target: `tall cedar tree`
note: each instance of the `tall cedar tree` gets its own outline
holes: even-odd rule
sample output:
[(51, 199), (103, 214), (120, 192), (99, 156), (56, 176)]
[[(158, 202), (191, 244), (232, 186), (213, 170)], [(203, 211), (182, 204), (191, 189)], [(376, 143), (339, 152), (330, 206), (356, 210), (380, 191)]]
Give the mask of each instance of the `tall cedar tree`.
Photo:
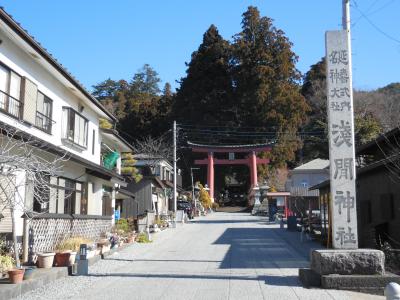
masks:
[(310, 70), (306, 73), (301, 91), (302, 94), (311, 108), (309, 115), (309, 120), (303, 130), (309, 133), (304, 137), (302, 151), (300, 151), (299, 164), (317, 158), (329, 159), (329, 144), (327, 136), (328, 132), (327, 121), (327, 113), (326, 104), (327, 100), (326, 95), (326, 67), (325, 60), (323, 57), (319, 62), (311, 66)]
[(291, 50), (292, 44), (284, 34), (284, 32), (273, 25), (273, 20), (267, 17), (261, 17), (257, 8), (251, 6), (243, 15), (242, 26), (242, 31), (234, 36), (234, 81), (236, 88), (236, 100), (240, 104), (241, 122), (247, 126), (261, 127), (265, 130), (278, 132), (278, 141), (271, 154), (272, 166), (282, 165), (287, 161), (295, 160), (295, 151), (299, 148), (299, 142), (296, 137), (297, 130), (306, 120), (306, 114), (309, 108), (299, 90), (299, 83), (301, 76), (295, 65), (298, 59), (295, 53)]
[(181, 79), (181, 85), (177, 92), (173, 109), (173, 114), (176, 120), (186, 123), (202, 125), (217, 125), (235, 121), (230, 112), (233, 106), (232, 99), (233, 92), (230, 71), (230, 44), (222, 38), (214, 25), (211, 25), (208, 30), (204, 33), (202, 42), (197, 51), (192, 53), (191, 60), (187, 65), (186, 77)]

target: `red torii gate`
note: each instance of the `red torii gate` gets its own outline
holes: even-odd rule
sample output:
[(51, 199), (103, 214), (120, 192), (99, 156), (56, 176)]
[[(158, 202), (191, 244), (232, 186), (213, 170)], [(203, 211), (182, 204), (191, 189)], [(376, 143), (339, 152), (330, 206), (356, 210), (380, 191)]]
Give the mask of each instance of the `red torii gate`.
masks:
[[(217, 146), (196, 144), (188, 142), (189, 146), (191, 147), (193, 152), (200, 153), (207, 153), (208, 157), (205, 159), (194, 160), (195, 165), (207, 165), (208, 169), (207, 176), (207, 183), (210, 190), (210, 197), (214, 200), (214, 165), (246, 165), (250, 167), (251, 183), (251, 188), (255, 187), (258, 181), (257, 176), (257, 164), (268, 164), (270, 159), (265, 159), (257, 158), (257, 153), (271, 151), (271, 147), (267, 144), (240, 145), (224, 146)], [(248, 153), (247, 158), (241, 159), (218, 159), (214, 158), (214, 153)]]

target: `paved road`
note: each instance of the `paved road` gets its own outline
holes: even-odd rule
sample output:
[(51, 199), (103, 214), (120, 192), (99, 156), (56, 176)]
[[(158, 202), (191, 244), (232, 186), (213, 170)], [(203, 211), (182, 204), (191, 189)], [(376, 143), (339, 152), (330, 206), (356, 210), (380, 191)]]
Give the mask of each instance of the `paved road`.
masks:
[(339, 291), (301, 288), (297, 278), (298, 268), (308, 266), (307, 253), (314, 244), (308, 242), (300, 244), (298, 234), (288, 232), (275, 225), (268, 225), (263, 218), (250, 216), (245, 213), (224, 213), (220, 212), (204, 217), (192, 223), (158, 233), (154, 237), (154, 242), (150, 244), (135, 244), (112, 256), (105, 260), (99, 262), (90, 268), (90, 277), (70, 277), (56, 281), (49, 285), (25, 295), (23, 299), (169, 299), (177, 300), (182, 299), (279, 299), (379, 299), (379, 297), (363, 294)]

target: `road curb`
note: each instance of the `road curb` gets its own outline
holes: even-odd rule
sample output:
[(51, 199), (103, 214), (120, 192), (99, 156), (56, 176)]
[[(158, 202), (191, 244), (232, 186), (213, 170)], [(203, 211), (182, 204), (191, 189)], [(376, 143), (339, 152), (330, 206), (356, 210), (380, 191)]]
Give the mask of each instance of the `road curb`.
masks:
[[(18, 284), (13, 284), (9, 283), (7, 279), (0, 280), (0, 299), (10, 299), (20, 297), (24, 294), (31, 291), (44, 286), (58, 279), (67, 277), (72, 275), (72, 266), (68, 267), (53, 267), (50, 269), (43, 269), (37, 268), (32, 278), (28, 280), (25, 280)], [(123, 250), (134, 244), (127, 244), (114, 249), (110, 249), (110, 251), (103, 254), (94, 256), (88, 259), (89, 266), (91, 266), (111, 255), (115, 253)]]

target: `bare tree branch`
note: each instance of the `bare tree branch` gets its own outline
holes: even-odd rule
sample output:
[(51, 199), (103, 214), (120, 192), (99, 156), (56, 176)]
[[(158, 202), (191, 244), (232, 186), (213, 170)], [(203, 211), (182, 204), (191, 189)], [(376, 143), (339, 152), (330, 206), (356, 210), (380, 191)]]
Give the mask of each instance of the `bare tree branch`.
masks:
[(163, 160), (172, 161), (173, 155), (173, 148), (170, 141), (165, 135), (158, 138), (154, 138), (150, 136), (145, 137), (143, 140), (137, 140), (133, 145), (135, 155), (135, 159), (143, 159), (148, 161), (148, 165), (153, 168), (157, 166), (159, 162)]
[(61, 175), (63, 171), (63, 163), (68, 160), (67, 151), (62, 151), (60, 155), (53, 154), (49, 150), (49, 145), (24, 132), (4, 124), (0, 124), (0, 211), (9, 209), (12, 217), (14, 253), (17, 266), (20, 266), (16, 233), (16, 212), (20, 211), (28, 217), (33, 215), (33, 201), (28, 203), (26, 196), (31, 191), (34, 200), (43, 207), (49, 205), (49, 200), (53, 197), (52, 193), (56, 193), (56, 189), (52, 189), (50, 182), (52, 177), (57, 177)]

